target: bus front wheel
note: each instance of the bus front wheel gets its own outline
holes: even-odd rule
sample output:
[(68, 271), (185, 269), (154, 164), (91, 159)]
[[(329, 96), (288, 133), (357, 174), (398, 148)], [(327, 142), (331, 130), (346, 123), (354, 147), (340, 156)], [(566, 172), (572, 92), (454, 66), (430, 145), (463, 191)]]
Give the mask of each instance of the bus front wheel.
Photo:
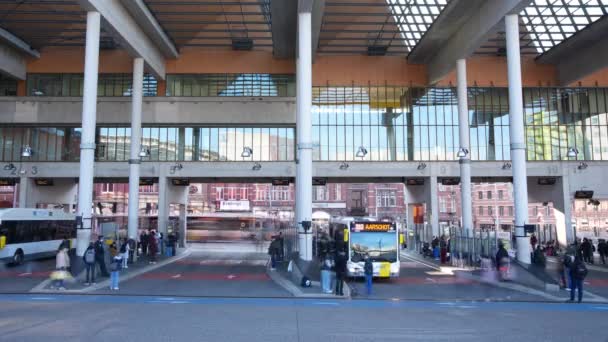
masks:
[(23, 263), (24, 259), (23, 251), (19, 250), (17, 251), (16, 251), (13, 257), (13, 264), (15, 265), (19, 265)]

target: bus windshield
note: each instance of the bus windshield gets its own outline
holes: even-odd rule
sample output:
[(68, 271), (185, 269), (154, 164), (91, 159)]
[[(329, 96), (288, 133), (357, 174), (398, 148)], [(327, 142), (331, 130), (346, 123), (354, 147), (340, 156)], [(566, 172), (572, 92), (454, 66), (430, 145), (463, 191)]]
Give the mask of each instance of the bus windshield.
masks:
[(351, 262), (364, 262), (365, 256), (369, 256), (373, 261), (382, 262), (397, 262), (397, 237), (395, 232), (352, 232), (350, 238), (351, 242)]

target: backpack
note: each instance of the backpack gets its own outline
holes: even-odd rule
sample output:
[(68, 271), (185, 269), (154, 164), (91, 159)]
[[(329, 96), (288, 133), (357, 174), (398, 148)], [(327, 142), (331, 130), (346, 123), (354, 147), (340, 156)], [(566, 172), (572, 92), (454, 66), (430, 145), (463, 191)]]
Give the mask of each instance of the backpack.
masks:
[(122, 267), (122, 259), (116, 259), (116, 258), (112, 260), (111, 271), (115, 272), (116, 271), (120, 271)]
[(121, 246), (120, 251), (120, 253), (126, 253), (126, 248), (127, 244), (125, 243)]
[(584, 279), (586, 276), (588, 272), (588, 271), (584, 263), (585, 262), (578, 262), (575, 266), (574, 270), (574, 274), (576, 278), (580, 279)]
[(93, 248), (88, 248), (85, 253), (84, 258), (85, 263), (92, 264), (95, 262), (95, 252)]

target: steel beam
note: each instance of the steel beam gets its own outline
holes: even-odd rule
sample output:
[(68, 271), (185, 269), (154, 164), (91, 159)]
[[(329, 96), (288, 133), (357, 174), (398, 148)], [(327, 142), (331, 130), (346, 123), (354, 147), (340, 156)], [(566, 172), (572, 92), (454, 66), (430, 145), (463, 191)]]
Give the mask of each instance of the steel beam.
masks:
[(171, 56), (165, 56), (155, 41), (158, 37), (150, 37), (142, 27), (138, 24), (138, 20), (134, 18), (120, 0), (78, 0), (82, 7), (88, 11), (98, 11), (102, 16), (104, 29), (112, 34), (115, 38), (119, 40), (126, 50), (134, 57), (139, 57), (143, 58), (148, 69), (155, 76), (161, 79), (165, 79), (165, 57)]
[[(428, 64), (429, 83), (433, 84), (439, 81), (454, 68), (458, 59), (466, 58), (473, 54), (477, 48), (498, 31), (504, 21), (503, 18), (508, 14), (517, 14), (530, 3), (530, 0), (488, 0), (475, 6), (471, 5), (472, 0), (452, 0), (439, 17), (438, 22), (432, 26), (409, 56), (408, 60), (413, 63), (421, 63)], [(444, 25), (438, 25), (441, 21)]]
[(143, 0), (121, 0), (122, 5), (126, 8), (137, 23), (159, 48), (166, 58), (177, 58), (179, 54), (176, 48), (171, 40), (157, 21), (146, 5)]
[(284, 0), (280, 1), (272, 1), (271, 6), (272, 25), (271, 25), (273, 44), (273, 55), (278, 58), (292, 58), (295, 56), (296, 38), (297, 6), (298, 6), (297, 0)]
[(605, 16), (584, 29), (538, 57), (537, 62), (547, 64), (553, 64), (557, 66), (558, 78), (561, 85), (567, 85), (575, 82), (601, 69), (608, 67), (608, 34), (608, 16)]

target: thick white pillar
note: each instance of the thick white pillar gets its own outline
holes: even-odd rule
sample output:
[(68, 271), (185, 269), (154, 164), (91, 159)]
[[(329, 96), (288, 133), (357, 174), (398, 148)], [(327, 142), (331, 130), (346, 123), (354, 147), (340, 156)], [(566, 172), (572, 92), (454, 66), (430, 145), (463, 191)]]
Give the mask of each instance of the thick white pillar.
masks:
[(169, 181), (165, 174), (162, 173), (163, 168), (161, 168), (161, 173), (159, 177), (158, 186), (158, 202), (157, 225), (156, 230), (159, 232), (165, 232), (167, 226), (169, 218), (169, 209), (170, 203), (168, 197), (168, 191)]
[(144, 63), (143, 58), (135, 58), (133, 62), (132, 106), (131, 129), (131, 140), (129, 166), (129, 185), (128, 208), (128, 237), (132, 239), (136, 240), (138, 236), (139, 194), (140, 165), (141, 161), (139, 155), (141, 148), (141, 126), (143, 91), (143, 81)]
[(296, 122), (298, 142), (298, 162), (296, 166), (297, 181), (299, 190), (296, 200), (296, 207), (297, 221), (299, 225), (299, 246), (300, 258), (307, 261), (312, 260), (312, 231), (305, 232), (302, 228), (300, 222), (305, 221), (312, 221), (312, 134), (311, 106), (312, 100), (312, 68), (311, 11), (303, 11), (298, 13), (298, 47), (297, 70), (297, 117)]
[(442, 233), (439, 228), (439, 215), (438, 192), (438, 180), (436, 176), (431, 176), (429, 179), (428, 194), (427, 211), (427, 215), (429, 218), (429, 223), (431, 227), (432, 234), (435, 236), (440, 236)]
[(99, 44), (100, 36), (100, 14), (97, 12), (87, 12), (87, 19), (84, 82), (83, 99), (82, 124), (82, 130), (80, 150), (80, 167), (77, 215), (82, 216), (82, 229), (78, 229), (77, 236), (76, 250), (78, 256), (82, 256), (87, 247), (91, 237), (92, 219), (93, 185), (94, 169), (95, 143), (96, 117), (98, 77)]
[(529, 240), (525, 237), (524, 226), (527, 220), (528, 210), (527, 176), (526, 171), (526, 150), (524, 128), (524, 124), (521, 71), (519, 26), (519, 19), (517, 14), (510, 14), (505, 17), (508, 74), (509, 92), (509, 102), (510, 114), (509, 118), (510, 130), (511, 156), (512, 161), (514, 205), (515, 213), (515, 230), (517, 249), (517, 259), (521, 262), (527, 264), (531, 264), (531, 250)]
[[(459, 59), (457, 62), (457, 91), (458, 103), (459, 125), (459, 142), (460, 148), (470, 151), (469, 121), (468, 100), (466, 65), (466, 59)], [(460, 175), (462, 216), (463, 228), (472, 236), (473, 229), (472, 208), (471, 162), (470, 153), (467, 153), (466, 156), (460, 158)]]

